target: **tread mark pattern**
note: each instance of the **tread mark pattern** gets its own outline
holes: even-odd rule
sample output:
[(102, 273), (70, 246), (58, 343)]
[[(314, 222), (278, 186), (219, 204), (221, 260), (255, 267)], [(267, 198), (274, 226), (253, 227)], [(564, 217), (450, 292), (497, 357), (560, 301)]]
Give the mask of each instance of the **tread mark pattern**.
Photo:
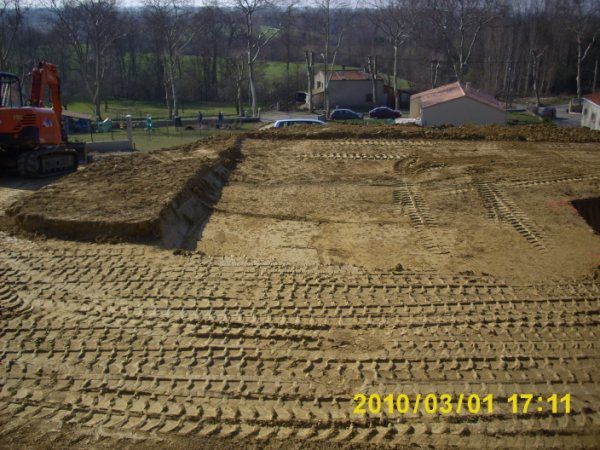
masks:
[(417, 231), (424, 246), (433, 252), (440, 254), (449, 253), (439, 243), (435, 235), (432, 230), (438, 226), (433, 219), (427, 206), (415, 185), (406, 182), (402, 182), (397, 185), (393, 192), (393, 201), (399, 213), (408, 215), (411, 223)]
[(507, 222), (530, 244), (535, 248), (543, 252), (547, 250), (544, 237), (541, 232), (513, 201), (493, 183), (479, 183), (477, 187), (478, 192), (488, 213), (490, 219), (503, 221)]

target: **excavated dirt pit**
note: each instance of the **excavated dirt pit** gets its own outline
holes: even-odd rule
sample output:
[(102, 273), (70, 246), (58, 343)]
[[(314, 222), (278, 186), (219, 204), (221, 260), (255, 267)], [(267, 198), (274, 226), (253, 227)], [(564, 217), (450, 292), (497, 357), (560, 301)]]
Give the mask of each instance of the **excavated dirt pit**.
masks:
[[(224, 148), (198, 146), (150, 155), (118, 175), (119, 165), (106, 166), (89, 178), (67, 178), (33, 193), (7, 191), (0, 184), (0, 208), (18, 196), (19, 214), (54, 214), (62, 220), (134, 223), (155, 217), (175, 203), (173, 229), (188, 222), (177, 241), (194, 240), (196, 225), (204, 226), (195, 251), (172, 251), (156, 245), (42, 239), (0, 233), (0, 448), (193, 448), (296, 449), (363, 448), (597, 448), (600, 437), (600, 239), (571, 202), (600, 197), (600, 146), (596, 144), (343, 138), (269, 139), (246, 139), (220, 162)], [(408, 394), (412, 407), (406, 412), (354, 413), (354, 394)], [(451, 395), (451, 412), (444, 414), (414, 407), (418, 394)], [(493, 410), (457, 411), (460, 397), (493, 395)], [(536, 399), (571, 395), (569, 415)], [(511, 395), (532, 394), (529, 412), (512, 413)], [(189, 192), (207, 182), (196, 200), (174, 202), (190, 178)], [(58, 198), (78, 200), (62, 207)], [(225, 183), (219, 195), (210, 187)], [(594, 201), (579, 209), (594, 211)]]
[(594, 197), (596, 198), (591, 198), (575, 200), (571, 202), (572, 204), (578, 212), (595, 232), (600, 235), (600, 197)]
[(234, 255), (308, 265), (347, 264), (379, 270), (391, 270), (398, 266), (413, 270), (438, 270), (461, 273), (473, 271), (526, 279), (586, 275), (598, 260), (600, 241), (590, 237), (587, 225), (569, 206), (571, 199), (598, 192), (600, 183), (598, 144), (554, 144), (544, 143), (364, 140), (344, 141), (312, 140), (265, 141), (248, 139), (243, 146), (244, 158), (230, 178), (197, 247), (210, 256)]

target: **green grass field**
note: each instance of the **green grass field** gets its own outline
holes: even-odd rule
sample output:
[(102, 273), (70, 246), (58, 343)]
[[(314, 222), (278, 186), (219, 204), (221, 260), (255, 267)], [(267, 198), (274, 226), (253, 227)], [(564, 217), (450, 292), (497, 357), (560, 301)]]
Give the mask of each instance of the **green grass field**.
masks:
[[(148, 113), (155, 119), (163, 119), (168, 118), (168, 110), (164, 102), (158, 102), (127, 100), (114, 100), (112, 99), (108, 101), (108, 109), (102, 104), (102, 113), (103, 117), (108, 117), (114, 120), (118, 119), (130, 113), (135, 118), (145, 118)], [(180, 112), (181, 117), (195, 117), (199, 111), (205, 116), (216, 116), (220, 111), (225, 115), (236, 115), (235, 105), (221, 103), (195, 102), (183, 103), (183, 108)], [(82, 101), (68, 103), (68, 110), (71, 111), (93, 115), (93, 110), (91, 103)]]
[(511, 124), (520, 125), (538, 124), (542, 123), (542, 119), (540, 117), (533, 114), (527, 111), (520, 112), (507, 112), (507, 123)]

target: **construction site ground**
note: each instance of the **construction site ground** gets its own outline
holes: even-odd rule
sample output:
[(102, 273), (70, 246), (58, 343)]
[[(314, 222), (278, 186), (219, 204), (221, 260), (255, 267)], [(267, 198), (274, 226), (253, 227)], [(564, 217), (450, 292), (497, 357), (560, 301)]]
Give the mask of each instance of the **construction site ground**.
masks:
[[(389, 447), (536, 448), (597, 447), (600, 437), (600, 343), (599, 338), (600, 266), (600, 143), (588, 143), (350, 137), (279, 135), (270, 132), (228, 143), (222, 171), (201, 143), (182, 150), (150, 153), (144, 169), (133, 164), (128, 181), (91, 165), (62, 180), (30, 181), (11, 179), (0, 183), (0, 430), (1, 448), (374, 448)], [(431, 413), (423, 411), (354, 415), (356, 393), (427, 395), (494, 395), (494, 411)], [(73, 221), (60, 239), (47, 234), (44, 208), (90, 181), (109, 190), (108, 176), (117, 191), (133, 179), (139, 184), (125, 191), (117, 209), (107, 204), (106, 190), (53, 214), (54, 221)], [(124, 221), (130, 204), (160, 198), (163, 208), (143, 208), (145, 220), (161, 219), (156, 241), (135, 242)], [(554, 414), (547, 408), (514, 415), (507, 399), (514, 393), (544, 397), (571, 395), (571, 414)], [(159, 176), (164, 167), (179, 173), (179, 164), (186, 165), (194, 186), (180, 176), (175, 187)], [(163, 235), (185, 222), (185, 238), (175, 245)], [(98, 227), (94, 236), (76, 231), (78, 217)], [(208, 178), (193, 178), (204, 164), (211, 164)], [(211, 212), (193, 215), (186, 208), (201, 204)], [(169, 193), (156, 192), (157, 180)], [(99, 239), (107, 229), (112, 239)]]

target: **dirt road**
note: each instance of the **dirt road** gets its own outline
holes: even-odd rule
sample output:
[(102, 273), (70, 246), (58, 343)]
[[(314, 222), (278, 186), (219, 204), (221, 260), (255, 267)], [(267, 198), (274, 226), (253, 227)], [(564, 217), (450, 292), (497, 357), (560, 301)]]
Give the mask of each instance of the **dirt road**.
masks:
[[(338, 448), (399, 447), (528, 448), (596, 447), (599, 435), (600, 357), (598, 335), (600, 238), (569, 203), (573, 199), (599, 197), (600, 149), (597, 144), (399, 141), (388, 140), (284, 141), (247, 140), (242, 146), (242, 158), (230, 177), (194, 251), (175, 252), (150, 245), (88, 243), (19, 237), (0, 232), (0, 445), (5, 447), (254, 448)], [(451, 395), (454, 409), (446, 414), (417, 410), (354, 414), (356, 393), (372, 394)], [(547, 405), (538, 402), (528, 413), (513, 413), (508, 399), (515, 393), (543, 397), (571, 395), (571, 414), (553, 413)], [(494, 396), (494, 411), (455, 411), (461, 395)]]

